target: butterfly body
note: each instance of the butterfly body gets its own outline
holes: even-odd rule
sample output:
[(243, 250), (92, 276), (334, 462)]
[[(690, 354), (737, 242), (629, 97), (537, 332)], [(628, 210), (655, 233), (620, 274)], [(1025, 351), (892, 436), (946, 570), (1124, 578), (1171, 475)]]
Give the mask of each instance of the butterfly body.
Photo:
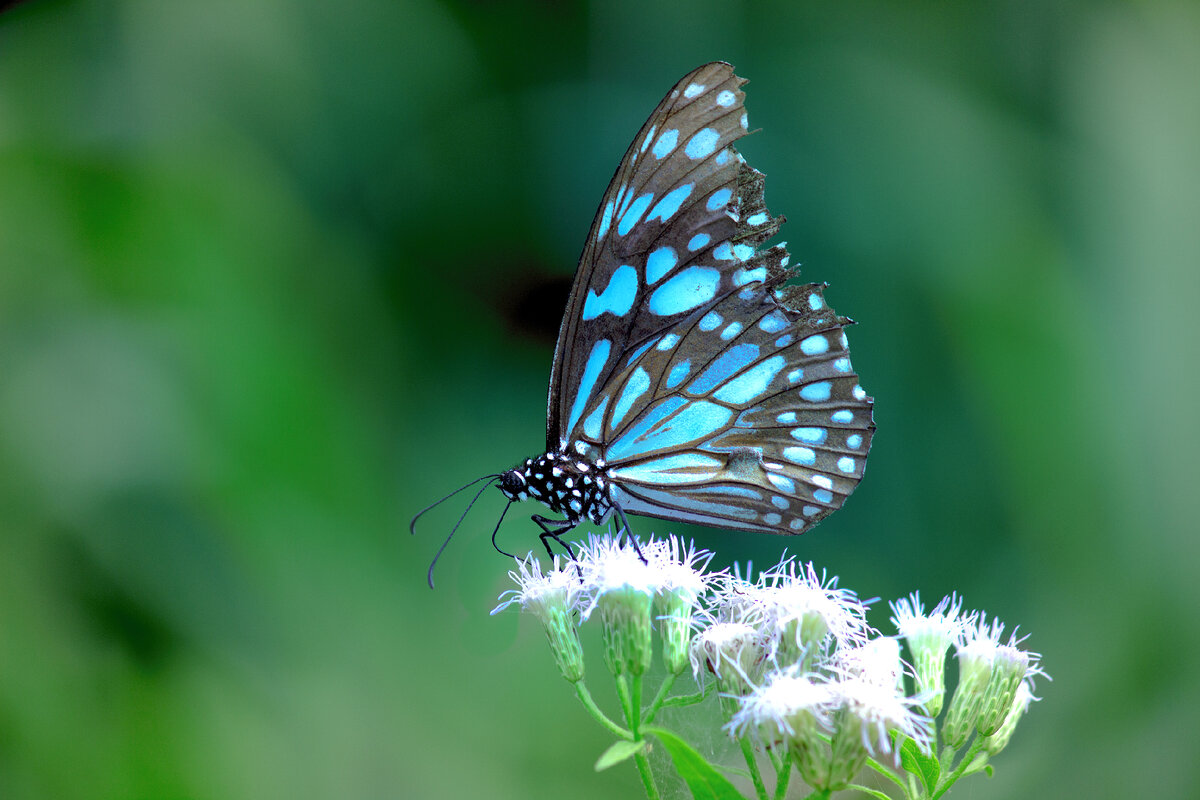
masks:
[(749, 166), (732, 145), (749, 132), (741, 84), (730, 65), (717, 61), (690, 72), (665, 96), (626, 151), (601, 202), (586, 241), (560, 329), (550, 381), (545, 452), (496, 477), (509, 501), (538, 499), (565, 519), (533, 518), (552, 539), (586, 519), (597, 523), (624, 512), (736, 530), (800, 534), (837, 509), (860, 482), (874, 429), (872, 404), (851, 367), (844, 328), (851, 321), (833, 312), (824, 299), (825, 284), (787, 284), (794, 275), (784, 244), (766, 245), (785, 221), (768, 213), (763, 196), (764, 176)]

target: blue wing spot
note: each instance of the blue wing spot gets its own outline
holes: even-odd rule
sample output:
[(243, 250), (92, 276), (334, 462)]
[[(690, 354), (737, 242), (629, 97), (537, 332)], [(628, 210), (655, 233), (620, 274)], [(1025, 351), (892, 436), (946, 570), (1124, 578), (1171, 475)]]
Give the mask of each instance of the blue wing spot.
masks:
[(716, 164), (720, 166), (724, 166), (728, 161), (730, 157), (730, 153), (729, 149), (725, 149), (718, 153), (715, 159)]
[(735, 96), (733, 92), (728, 90), (723, 90), (718, 95), (716, 99), (717, 106), (728, 107), (732, 105), (735, 100)]
[(605, 206), (604, 211), (596, 236), (597, 240), (602, 239), (607, 233), (610, 227), (614, 208), (614, 201), (610, 200)]
[(656, 158), (661, 159), (670, 154), (676, 146), (678, 138), (678, 129), (671, 129), (664, 132), (658, 139), (653, 148), (653, 152)]
[(627, 235), (639, 221), (652, 201), (654, 196), (653, 193), (648, 193), (641, 196), (631, 204), (627, 211), (622, 216), (617, 231), (619, 235)]
[(722, 188), (712, 194), (709, 198), (706, 205), (707, 209), (711, 211), (715, 211), (724, 208), (728, 203), (732, 195), (730, 188)]
[(849, 372), (851, 368), (850, 360), (846, 357), (837, 358), (833, 363), (836, 370), (843, 372)]
[(672, 389), (679, 385), (686, 378), (690, 372), (690, 360), (686, 359), (675, 364), (670, 371), (667, 377), (666, 383), (666, 387)]
[(677, 254), (673, 248), (666, 246), (654, 250), (647, 259), (646, 270), (646, 278), (648, 284), (656, 283), (678, 264)]
[(830, 491), (823, 489), (813, 490), (813, 498), (819, 502), (826, 503), (831, 503), (833, 498), (832, 494)]
[(713, 257), (718, 260), (733, 260), (734, 258), (731, 247), (730, 242), (723, 242), (713, 250)]
[(804, 386), (800, 391), (800, 396), (805, 400), (811, 402), (820, 402), (828, 400), (831, 395), (831, 383), (828, 381), (822, 381)]
[(694, 235), (688, 243), (688, 247), (689, 251), (694, 252), (706, 246), (710, 240), (710, 236), (705, 233)]
[(744, 130), (748, 130), (748, 115), (744, 113), (743, 114), (740, 119), (741, 126)]
[(723, 318), (719, 313), (712, 311), (707, 314), (699, 321), (698, 326), (702, 331), (710, 331), (722, 324)]
[(677, 448), (691, 442), (709, 437), (726, 425), (732, 416), (732, 411), (722, 406), (704, 401), (685, 401), (677, 396), (672, 396), (656, 406), (636, 425), (613, 442), (608, 451), (609, 462), (623, 461), (659, 449)]
[(694, 187), (694, 183), (688, 183), (676, 188), (663, 197), (647, 217), (647, 222), (652, 221), (657, 217), (661, 219), (664, 223), (677, 213), (682, 203), (691, 193)]
[(746, 219), (748, 225), (757, 226), (764, 224), (768, 221), (768, 214), (764, 212), (757, 212)]
[(833, 481), (828, 477), (823, 475), (814, 474), (811, 479), (813, 483), (825, 489), (831, 490), (833, 487)]
[(652, 340), (637, 348), (627, 359), (624, 366), (629, 366), (639, 359), (655, 342)]
[(785, 424), (791, 424), (796, 422), (797, 418), (796, 412), (792, 411), (779, 414), (776, 418), (778, 422)]
[(751, 245), (740, 244), (733, 247), (734, 256), (739, 260), (744, 261), (750, 259), (754, 254), (754, 249)]
[(778, 312), (773, 312), (761, 318), (757, 326), (766, 333), (775, 333), (784, 329), (787, 325), (787, 321), (785, 317)]
[(713, 300), (720, 283), (720, 274), (718, 270), (709, 267), (691, 266), (679, 272), (654, 291), (649, 300), (649, 307), (652, 313), (661, 316), (669, 316), (689, 311)]
[(649, 377), (645, 370), (639, 366), (633, 373), (627, 382), (618, 400), (614, 405), (613, 414), (609, 424), (611, 429), (617, 429), (634, 402), (648, 390), (650, 385)]
[(800, 530), (805, 525), (805, 521), (801, 518), (795, 518), (789, 523), (789, 527), (794, 530)]
[(668, 333), (662, 337), (656, 346), (657, 350), (665, 352), (670, 350), (680, 341), (680, 337), (676, 334), (672, 333)]
[(626, 466), (613, 468), (610, 473), (616, 479), (654, 484), (678, 484), (701, 483), (709, 481), (724, 465), (722, 460), (700, 453), (691, 452), (675, 454)]
[(764, 392), (784, 365), (785, 359), (781, 356), (774, 356), (753, 367), (724, 385), (713, 394), (714, 399), (735, 405), (746, 405)]
[(840, 410), (835, 412), (831, 416), (831, 421), (841, 424), (845, 424), (853, 422), (854, 416), (852, 412), (848, 410)]
[(783, 449), (783, 457), (794, 463), (812, 466), (815, 462), (815, 453), (811, 448), (792, 446)]
[(771, 472), (767, 472), (768, 479), (775, 487), (784, 492), (791, 494), (795, 494), (795, 484), (793, 480), (784, 476)]
[(790, 383), (795, 383), (802, 379), (803, 379), (803, 369), (798, 368), (789, 372), (787, 378)]
[(653, 406), (642, 416), (641, 420), (620, 438), (609, 452), (609, 457), (614, 457), (619, 451), (621, 442), (630, 442), (650, 434), (653, 429), (688, 402), (678, 396), (673, 396)]
[(606, 411), (609, 398), (605, 395), (597, 407), (585, 420), (583, 426), (583, 430), (586, 436), (596, 440), (600, 440), (603, 417)]
[(689, 393), (702, 394), (706, 393), (715, 387), (728, 381), (734, 374), (755, 361), (759, 357), (760, 349), (757, 345), (750, 343), (740, 343), (729, 348), (713, 361), (688, 388)]
[(611, 348), (611, 341), (602, 338), (594, 343), (588, 357), (582, 377), (574, 399), (566, 430), (573, 431), (586, 404), (592, 394), (601, 372), (607, 361)]
[(720, 339), (727, 341), (731, 340), (739, 334), (744, 326), (739, 322), (733, 322), (722, 331), (720, 335)]
[(717, 130), (713, 128), (704, 128), (695, 134), (689, 141), (685, 148), (686, 155), (691, 159), (695, 160), (709, 156), (714, 152), (720, 136)]
[(751, 270), (739, 269), (735, 274), (733, 281), (736, 286), (742, 286), (751, 283), (761, 282), (765, 281), (767, 273), (766, 267), (759, 267)]
[[(801, 427), (793, 430), (791, 434), (794, 438), (807, 443), (817, 445), (823, 445), (827, 437), (827, 429), (816, 427)], [(790, 412), (794, 418), (794, 412)]]
[(706, 88), (704, 84), (693, 83), (689, 85), (684, 92), (684, 96), (689, 99), (695, 98), (703, 92)]
[(657, 125), (653, 125), (644, 140), (639, 152), (643, 153), (647, 150), (652, 140), (657, 129)]
[(818, 514), (822, 509), (815, 506), (805, 505), (802, 509), (802, 513), (806, 516), (812, 516)]
[(762, 515), (763, 522), (769, 525), (777, 525), (783, 520), (780, 514), (773, 512)]
[(856, 385), (852, 391), (854, 397), (859, 400), (865, 400), (867, 395), (860, 385)]
[(858, 449), (861, 447), (863, 440), (861, 435), (857, 434), (853, 434), (847, 437), (846, 443), (847, 447), (854, 449)]
[(817, 311), (824, 307), (824, 302), (821, 296), (815, 293), (811, 293), (808, 299), (810, 307), (813, 311)]
[(855, 459), (848, 457), (840, 457), (837, 463), (838, 469), (846, 473), (853, 473), (856, 465)]
[(829, 347), (828, 339), (821, 335), (812, 335), (801, 341), (800, 346), (803, 353), (812, 356), (822, 354), (828, 351)]
[(781, 348), (789, 346), (794, 340), (793, 334), (788, 334), (781, 337), (775, 341), (775, 346)]
[(589, 290), (582, 314), (582, 320), (589, 320), (597, 317), (606, 312), (622, 317), (630, 311), (637, 296), (638, 282), (636, 268), (630, 265), (621, 265), (613, 273), (606, 288), (598, 296), (594, 290)]

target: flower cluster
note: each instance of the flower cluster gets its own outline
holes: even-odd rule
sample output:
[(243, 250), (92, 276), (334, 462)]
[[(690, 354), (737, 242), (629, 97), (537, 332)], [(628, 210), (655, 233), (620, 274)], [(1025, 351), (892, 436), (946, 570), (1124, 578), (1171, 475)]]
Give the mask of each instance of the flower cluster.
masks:
[[(767, 795), (753, 757), (755, 746), (769, 755), (783, 783), (793, 766), (810, 786), (825, 794), (851, 786), (856, 774), (867, 765), (887, 774), (883, 761), (894, 766), (921, 772), (925, 797), (939, 796), (957, 779), (985, 768), (989, 757), (1003, 750), (1033, 699), (1034, 678), (1043, 675), (1039, 655), (1020, 648), (1024, 639), (1014, 634), (1003, 641), (1004, 624), (979, 612), (965, 612), (957, 594), (944, 598), (927, 613), (917, 593), (891, 603), (894, 636), (884, 636), (867, 623), (868, 604), (811, 565), (786, 557), (753, 580), (731, 571), (705, 573), (713, 554), (671, 537), (627, 545), (610, 535), (589, 538), (573, 561), (555, 559), (546, 573), (531, 555), (509, 573), (520, 588), (508, 592), (493, 614), (515, 603), (540, 619), (561, 674), (574, 685), (589, 711), (629, 743), (619, 751), (640, 757), (641, 726), (650, 722), (661, 704), (686, 705), (704, 698), (667, 698), (672, 682), (689, 668), (700, 685), (716, 684), (727, 733), (741, 742), (759, 797)], [(584, 660), (577, 626), (597, 617), (601, 622), (605, 666), (616, 679), (628, 730), (603, 716), (583, 686)], [(667, 677), (650, 708), (640, 706), (641, 679), (651, 669), (656, 632)], [(958, 680), (954, 694), (946, 701), (947, 654), (952, 646), (957, 652)], [(921, 781), (894, 779), (903, 787), (922, 787)]]

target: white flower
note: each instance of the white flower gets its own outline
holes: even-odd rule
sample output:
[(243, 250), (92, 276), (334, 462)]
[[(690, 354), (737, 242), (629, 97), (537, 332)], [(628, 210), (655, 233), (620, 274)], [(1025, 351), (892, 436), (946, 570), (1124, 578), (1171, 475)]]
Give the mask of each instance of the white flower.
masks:
[(976, 623), (967, 627), (957, 651), (960, 673), (958, 686), (951, 701), (943, 727), (943, 737), (947, 745), (956, 748), (962, 746), (975, 728), (984, 736), (995, 733), (1003, 723), (1011, 708), (1019, 685), (1028, 676), (1043, 674), (1037, 663), (1040, 655), (1022, 650), (1017, 646), (1027, 637), (1019, 637), (1015, 630), (1006, 644), (1000, 643), (1005, 626), (997, 618), (989, 623), (981, 612)]
[(838, 651), (832, 665), (832, 672), (845, 678), (858, 678), (881, 686), (903, 690), (904, 663), (901, 659), (899, 641), (890, 637), (879, 637), (869, 641), (860, 647)]
[(866, 621), (866, 606), (852, 591), (837, 588), (837, 577), (827, 578), (824, 573), (818, 575), (812, 563), (799, 564), (786, 557), (780, 564), (761, 575), (750, 594), (758, 608), (764, 632), (769, 636), (771, 656), (782, 666), (798, 662), (811, 669), (817, 656), (830, 649), (857, 647), (865, 643), (872, 630)]
[(667, 539), (653, 540), (643, 549), (648, 561), (660, 574), (659, 592), (655, 600), (662, 642), (662, 659), (668, 672), (675, 675), (681, 674), (687, 667), (689, 660), (689, 650), (696, 625), (695, 616), (701, 609), (700, 602), (714, 576), (706, 575), (704, 571), (713, 556), (713, 552), (695, 549), (694, 543), (686, 545), (672, 534)]
[(562, 565), (556, 555), (549, 572), (543, 573), (539, 562), (530, 553), (525, 559), (517, 561), (517, 570), (508, 572), (520, 588), (504, 592), (508, 596), (490, 613), (495, 614), (514, 604), (519, 604), (523, 610), (530, 611), (540, 620), (561, 674), (573, 684), (584, 676), (584, 665), (582, 649), (574, 619), (574, 613), (581, 598), (578, 573), (573, 564)]
[(550, 571), (543, 573), (540, 562), (530, 553), (523, 559), (516, 559), (517, 569), (508, 573), (520, 588), (506, 591), (500, 597), (501, 602), (490, 613), (494, 615), (516, 604), (540, 617), (550, 608), (562, 608), (573, 612), (581, 596), (579, 578), (572, 565), (561, 565), (558, 555), (554, 557)]
[(927, 696), (925, 708), (930, 716), (937, 716), (944, 702), (946, 654), (950, 645), (961, 643), (965, 631), (974, 621), (974, 616), (962, 616), (962, 600), (953, 594), (944, 598), (926, 615), (918, 593), (914, 592), (909, 598), (903, 598), (890, 604), (893, 612), (891, 620), (899, 633), (906, 641), (914, 662), (917, 694)]

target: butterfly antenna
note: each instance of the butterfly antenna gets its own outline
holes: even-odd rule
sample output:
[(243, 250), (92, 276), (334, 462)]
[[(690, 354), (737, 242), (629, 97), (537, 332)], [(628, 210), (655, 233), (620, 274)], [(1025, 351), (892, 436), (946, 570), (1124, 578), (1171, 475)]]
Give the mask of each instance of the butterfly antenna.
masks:
[(516, 556), (503, 550), (497, 545), (496, 540), (497, 535), (504, 517), (514, 501), (510, 500), (508, 504), (504, 508), (493, 532), (491, 539), (491, 543), (496, 551), (505, 556), (512, 558), (516, 558)]
[[(438, 560), (448, 545), (453, 536), (456, 532), (475, 503), (486, 489), (489, 488), (490, 484), (486, 484), (478, 490), (435, 555), (431, 563), (427, 574), (427, 578), (430, 588), (434, 589), (433, 572)], [(496, 475), (484, 477), (498, 478), (500, 476)], [(472, 484), (477, 482), (483, 478), (471, 482)]]
[(411, 534), (416, 535), (415, 526), (420, 517), (426, 513), (458, 493), (483, 480), (499, 479), (500, 474), (491, 474), (474, 479), (458, 489), (455, 490), (423, 509), (414, 516), (410, 523), (410, 530)]

